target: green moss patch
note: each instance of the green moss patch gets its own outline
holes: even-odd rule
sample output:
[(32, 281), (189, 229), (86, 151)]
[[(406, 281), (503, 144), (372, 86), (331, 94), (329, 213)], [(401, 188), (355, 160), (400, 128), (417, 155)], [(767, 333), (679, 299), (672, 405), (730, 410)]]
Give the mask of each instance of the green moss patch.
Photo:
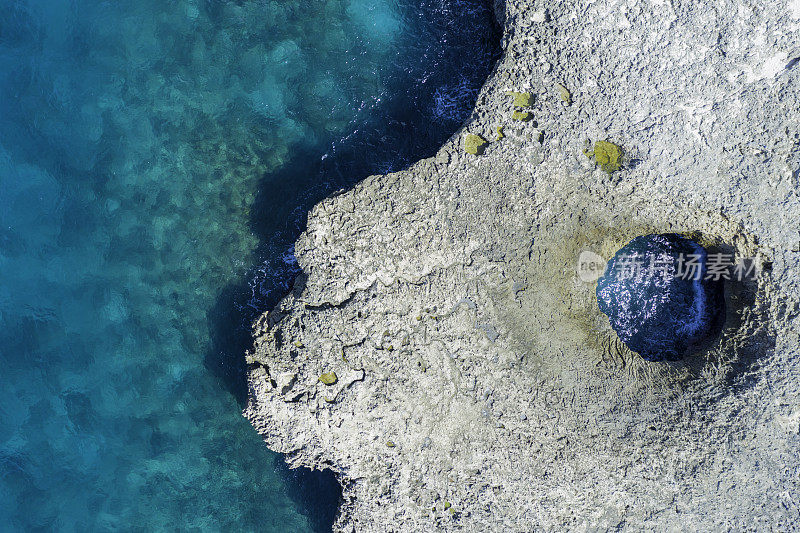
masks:
[(559, 96), (566, 105), (570, 105), (572, 102), (572, 93), (562, 84), (559, 83), (555, 85), (559, 92)]
[(514, 97), (513, 105), (516, 107), (525, 108), (531, 106), (532, 98), (531, 93), (525, 92), (517, 92), (509, 91), (504, 94)]
[(619, 170), (622, 166), (622, 160), (623, 152), (622, 148), (618, 145), (608, 141), (597, 141), (592, 149), (584, 151), (586, 155), (591, 158), (606, 172), (610, 174), (615, 171)]
[(488, 142), (478, 135), (472, 134), (467, 134), (464, 141), (464, 148), (466, 152), (474, 155), (478, 155), (482, 154)]
[(333, 385), (339, 380), (335, 372), (331, 371), (332, 372), (327, 372), (322, 374), (317, 380), (328, 386)]

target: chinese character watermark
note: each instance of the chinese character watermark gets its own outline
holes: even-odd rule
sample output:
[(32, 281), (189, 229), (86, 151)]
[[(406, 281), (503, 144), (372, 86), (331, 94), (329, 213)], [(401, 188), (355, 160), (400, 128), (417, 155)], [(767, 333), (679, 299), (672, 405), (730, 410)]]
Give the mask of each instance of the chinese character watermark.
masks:
[[(656, 254), (644, 254), (635, 252), (616, 256), (613, 265), (614, 276), (618, 279), (652, 279), (657, 277), (665, 281), (675, 278), (694, 281), (714, 281), (729, 280), (742, 281), (756, 278), (760, 272), (759, 264), (756, 258), (736, 258), (734, 254), (717, 252), (705, 254), (698, 253), (671, 255), (666, 253)], [(599, 255), (590, 251), (582, 251), (579, 257), (577, 271), (579, 278), (585, 282), (594, 282), (606, 273), (608, 266), (606, 261)]]

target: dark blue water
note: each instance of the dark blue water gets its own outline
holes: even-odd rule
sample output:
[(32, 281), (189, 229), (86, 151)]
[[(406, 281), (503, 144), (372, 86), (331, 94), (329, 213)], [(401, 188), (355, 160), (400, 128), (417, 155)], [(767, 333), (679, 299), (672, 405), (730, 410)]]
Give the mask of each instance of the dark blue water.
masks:
[(596, 291), (599, 310), (609, 317), (610, 325), (625, 344), (648, 361), (677, 360), (699, 346), (705, 340), (718, 334), (725, 315), (723, 282), (708, 276), (708, 251), (696, 242), (677, 234), (650, 234), (637, 237), (618, 250), (609, 262), (603, 277), (598, 280)]
[(465, 119), (496, 54), (490, 11), (478, 0), (395, 2), (388, 0), (310, 1), (0, 0), (0, 497), (0, 530), (143, 530), (187, 528), (210, 530), (310, 531), (330, 528), (339, 493), (332, 476), (288, 471), (240, 415), (243, 357), (250, 320), (278, 299), (296, 271), (290, 245), (303, 226), (305, 210), (325, 195), (375, 172), (399, 168), (434, 151)]

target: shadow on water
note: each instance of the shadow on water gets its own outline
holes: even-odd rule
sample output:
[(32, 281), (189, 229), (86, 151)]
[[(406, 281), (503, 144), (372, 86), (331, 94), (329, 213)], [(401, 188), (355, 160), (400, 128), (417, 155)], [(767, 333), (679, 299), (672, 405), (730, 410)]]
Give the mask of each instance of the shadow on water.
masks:
[[(253, 232), (259, 237), (258, 264), (246, 278), (222, 291), (209, 317), (212, 325), (212, 348), (204, 363), (243, 407), (247, 394), (244, 352), (252, 346), (250, 325), (262, 313), (275, 306), (288, 291), (300, 270), (293, 256), (294, 243), (305, 227), (308, 210), (325, 197), (340, 190), (349, 188), (369, 175), (401, 170), (420, 158), (432, 156), (469, 116), (479, 91), (499, 56), (500, 29), (495, 23), (490, 4), (484, 0), (438, 0), (420, 3), (420, 9), (406, 15), (426, 27), (427, 39), (410, 39), (390, 76), (379, 105), (369, 111), (369, 116), (355, 119), (345, 137), (321, 146), (295, 148), (291, 159), (276, 171), (264, 176), (260, 183), (251, 221)], [(331, 530), (342, 490), (331, 471), (290, 470), (277, 454), (275, 468), (289, 481), (290, 495), (310, 518), (315, 530)]]
[(341, 487), (331, 470), (315, 471), (305, 468), (290, 469), (283, 459), (282, 455), (275, 454), (275, 470), (286, 483), (289, 497), (305, 512), (313, 531), (320, 533), (330, 531), (337, 514), (338, 508), (342, 493)]

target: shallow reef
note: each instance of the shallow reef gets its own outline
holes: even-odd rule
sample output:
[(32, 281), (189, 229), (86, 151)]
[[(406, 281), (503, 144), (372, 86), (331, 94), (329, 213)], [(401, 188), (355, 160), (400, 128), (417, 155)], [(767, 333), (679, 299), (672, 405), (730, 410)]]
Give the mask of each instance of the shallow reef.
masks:
[(330, 529), (341, 492), (331, 474), (287, 473), (280, 456), (270, 452), (239, 413), (246, 392), (244, 356), (252, 317), (273, 304), (298, 272), (292, 246), (310, 204), (370, 174), (395, 169), (434, 153), (471, 112), (478, 90), (492, 67), (497, 48), (490, 8), (479, 2), (265, 1), (87, 1), (79, 2), (6, 2), (0, 10), (0, 56), (5, 74), (0, 81), (0, 341), (0, 412), (0, 531), (49, 529), (102, 530), (133, 527), (149, 531), (170, 523), (182, 528), (305, 532)]

